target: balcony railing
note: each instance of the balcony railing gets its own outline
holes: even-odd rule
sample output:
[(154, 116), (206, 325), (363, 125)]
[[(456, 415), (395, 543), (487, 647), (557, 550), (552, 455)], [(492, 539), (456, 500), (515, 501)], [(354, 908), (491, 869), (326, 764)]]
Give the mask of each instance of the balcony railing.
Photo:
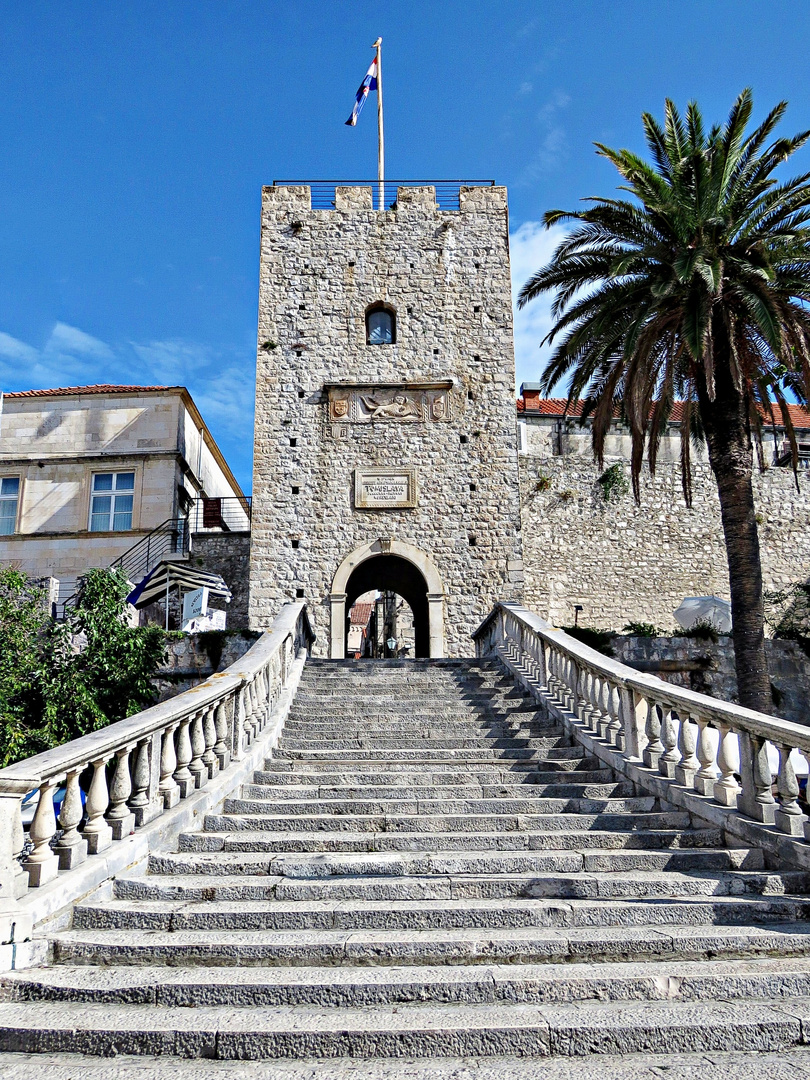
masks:
[(251, 497), (205, 497), (195, 500), (190, 509), (188, 521), (190, 533), (214, 531), (231, 532), (245, 532), (251, 529)]
[[(495, 180), (407, 180), (388, 179), (384, 181), (386, 196), (386, 209), (393, 208), (396, 202), (398, 187), (435, 187), (438, 209), (446, 211), (456, 211), (460, 210), (459, 192), (461, 187), (495, 187)], [(316, 210), (327, 210), (335, 208), (335, 187), (372, 187), (375, 206), (377, 201), (378, 180), (275, 180), (272, 186), (305, 186), (311, 188), (311, 209)]]

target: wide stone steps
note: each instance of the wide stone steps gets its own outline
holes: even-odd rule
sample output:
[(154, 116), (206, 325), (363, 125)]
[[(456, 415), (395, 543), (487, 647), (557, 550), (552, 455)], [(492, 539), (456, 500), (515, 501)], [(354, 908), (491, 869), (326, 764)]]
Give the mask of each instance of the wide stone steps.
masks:
[(347, 929), (423, 930), (471, 928), (613, 926), (617, 921), (627, 926), (688, 925), (721, 925), (748, 922), (762, 924), (780, 920), (807, 921), (810, 917), (810, 902), (778, 896), (766, 899), (734, 896), (661, 901), (614, 900), (596, 906), (582, 899), (563, 902), (525, 899), (471, 900), (449, 907), (445, 900), (353, 902), (349, 907), (344, 901), (278, 902), (270, 905), (262, 901), (137, 901), (115, 900), (77, 906), (74, 913), (73, 929), (218, 930), (301, 930)]
[(633, 832), (605, 831), (540, 832), (514, 831), (509, 832), (409, 833), (383, 832), (362, 833), (296, 832), (246, 828), (219, 832), (210, 831), (180, 834), (179, 851), (256, 851), (281, 852), (372, 851), (413, 851), (551, 850), (582, 849), (584, 841), (590, 849), (655, 848), (666, 849), (679, 848), (716, 847), (723, 843), (720, 829), (683, 829), (638, 830)]
[[(566, 813), (552, 814), (532, 813), (533, 806), (520, 803), (524, 813), (512, 814), (502, 813), (453, 815), (446, 813), (431, 815), (422, 813), (406, 814), (382, 813), (369, 815), (349, 814), (339, 816), (331, 814), (313, 815), (295, 814), (294, 821), (296, 830), (318, 832), (418, 832), (435, 835), (441, 832), (509, 832), (518, 831), (539, 832), (609, 830), (635, 830), (688, 829), (691, 822), (688, 814), (676, 811), (642, 813)], [(206, 828), (216, 831), (289, 830), (291, 818), (290, 814), (271, 815), (260, 811), (245, 813), (228, 812), (220, 815), (205, 815)]]
[(69, 1050), (108, 1055), (134, 1053), (201, 1057), (227, 1060), (316, 1057), (401, 1057), (416, 1054), (433, 1057), (509, 1055), (568, 1057), (599, 1054), (649, 1051), (651, 1030), (668, 1051), (723, 1050), (781, 1050), (801, 1044), (803, 1026), (810, 1015), (810, 1000), (797, 997), (788, 1002), (770, 999), (747, 1002), (646, 1002), (640, 1010), (622, 1003), (564, 1005), (515, 1003), (403, 1005), (339, 1009), (315, 1006), (279, 1006), (246, 1009), (206, 1006), (194, 1008), (122, 1004), (111, 1013), (106, 1004), (44, 1003), (0, 1004), (0, 1050), (49, 1052)]
[(665, 925), (618, 927), (528, 927), (415, 930), (213, 930), (151, 931), (124, 929), (102, 931), (69, 930), (54, 935), (54, 954), (57, 962), (108, 964), (191, 964), (278, 965), (319, 964), (338, 965), (524, 963), (551, 961), (565, 963), (660, 957), (698, 958), (806, 955), (810, 924), (779, 921), (760, 925)]
[[(121, 873), (108, 895), (76, 905), (71, 927), (49, 933), (54, 962), (46, 969), (14, 973), (0, 987), (0, 1050), (29, 1057), (38, 1080), (49, 1079), (35, 1064), (52, 1053), (56, 1080), (97, 1076), (83, 1053), (116, 1055), (113, 1077), (145, 1079), (184, 1076), (183, 1056), (196, 1056), (195, 1077), (382, 1080), (584, 1077), (610, 1080), (610, 1054), (643, 1055), (643, 1068), (622, 1072), (621, 1080), (662, 1075), (656, 1063), (689, 1080), (672, 1051), (694, 1060), (702, 1053), (794, 1053), (810, 1032), (810, 874), (771, 864), (758, 849), (726, 848), (722, 832), (635, 788), (582, 749), (491, 661), (331, 662), (309, 662), (279, 745), (241, 790), (179, 839), (177, 851), (153, 852), (144, 872)], [(251, 1059), (262, 1060), (262, 1073), (249, 1072)], [(734, 1065), (737, 1080), (750, 1074)]]

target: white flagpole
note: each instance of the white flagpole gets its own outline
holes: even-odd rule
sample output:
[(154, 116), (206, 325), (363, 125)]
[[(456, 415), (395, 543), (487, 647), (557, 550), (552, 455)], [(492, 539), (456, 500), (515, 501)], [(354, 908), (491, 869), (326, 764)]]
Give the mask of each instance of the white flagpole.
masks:
[(382, 38), (378, 37), (373, 46), (376, 50), (377, 67), (378, 136), (378, 210), (385, 210), (384, 179), (384, 140), (383, 117), (383, 98), (381, 64), (381, 50)]

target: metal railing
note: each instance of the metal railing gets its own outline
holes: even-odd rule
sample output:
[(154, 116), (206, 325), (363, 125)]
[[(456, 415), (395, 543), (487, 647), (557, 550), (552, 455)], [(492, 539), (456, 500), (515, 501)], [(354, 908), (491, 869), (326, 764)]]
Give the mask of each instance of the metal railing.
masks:
[(194, 501), (189, 512), (188, 523), (191, 534), (206, 531), (243, 532), (251, 531), (251, 496), (232, 497), (203, 497)]
[(479, 656), (496, 655), (544, 703), (567, 723), (578, 740), (607, 755), (604, 759), (624, 767), (628, 776), (658, 796), (723, 825), (729, 832), (750, 842), (753, 828), (759, 845), (810, 867), (810, 821), (802, 808), (797, 774), (807, 774), (810, 757), (810, 728), (683, 689), (603, 656), (519, 605), (500, 603), (474, 634)]
[[(435, 187), (438, 209), (448, 211), (460, 210), (459, 192), (462, 187), (495, 187), (495, 180), (408, 180), (386, 179), (385, 184), (387, 208), (393, 208), (396, 203), (396, 192), (398, 187)], [(311, 190), (311, 209), (335, 209), (335, 187), (369, 187), (373, 189), (373, 197), (376, 205), (378, 180), (274, 180), (272, 186), (308, 186)]]
[(156, 564), (169, 555), (184, 555), (188, 553), (189, 533), (186, 517), (168, 518), (110, 564), (111, 568), (121, 568), (131, 582), (137, 583), (143, 579)]
[[(167, 812), (240, 759), (267, 724), (283, 690), (288, 686), (294, 661), (306, 655), (314, 638), (304, 603), (286, 604), (272, 626), (245, 655), (223, 672), (192, 689), (129, 718), (0, 770), (0, 909), (7, 913), (9, 903), (85, 862)], [(27, 844), (21, 812), (22, 799), (32, 791), (39, 792)], [(57, 819), (54, 808), (54, 792), (64, 786), (65, 792)], [(84, 803), (80, 777), (93, 768)]]

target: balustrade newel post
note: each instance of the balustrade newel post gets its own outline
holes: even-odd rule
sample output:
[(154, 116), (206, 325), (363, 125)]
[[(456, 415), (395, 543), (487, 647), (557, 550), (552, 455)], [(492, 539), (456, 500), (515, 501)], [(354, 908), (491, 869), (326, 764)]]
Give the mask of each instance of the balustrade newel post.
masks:
[(0, 778), (0, 914), (5, 911), (15, 909), (14, 901), (26, 893), (29, 883), (29, 877), (20, 860), (25, 843), (25, 837), (21, 811), (23, 799), (36, 783), (29, 780), (23, 779)]

